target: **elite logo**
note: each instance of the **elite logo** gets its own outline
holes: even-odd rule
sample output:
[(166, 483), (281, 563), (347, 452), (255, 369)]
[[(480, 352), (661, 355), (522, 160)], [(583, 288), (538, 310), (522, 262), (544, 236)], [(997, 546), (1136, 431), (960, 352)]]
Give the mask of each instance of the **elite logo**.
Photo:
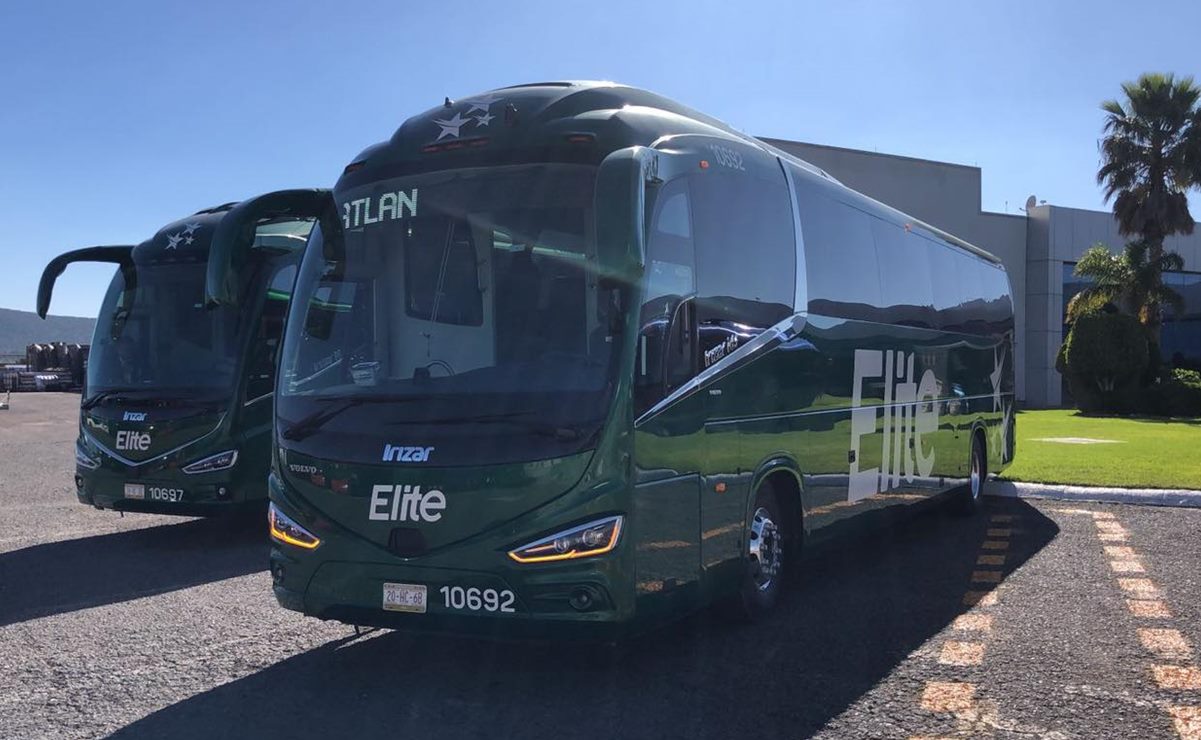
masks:
[(147, 418), (147, 412), (136, 412), (126, 411), (123, 415), (123, 421), (145, 422)]
[(442, 516), (442, 512), (446, 507), (446, 497), (440, 490), (433, 489), (422, 494), (421, 486), (380, 484), (373, 487), (370, 501), (369, 520), (376, 521), (390, 521), (437, 522)]
[(138, 451), (145, 452), (151, 447), (151, 437), (149, 433), (129, 430), (118, 430), (116, 437), (116, 449), (120, 451)]
[[(912, 483), (916, 476), (928, 477), (934, 468), (935, 451), (931, 440), (928, 451), (923, 445), (923, 435), (933, 434), (938, 428), (939, 414), (939, 382), (933, 370), (925, 369), (918, 383), (914, 382), (915, 353), (889, 350), (870, 350), (856, 349), (854, 358), (851, 423), (851, 446), (848, 500), (853, 502), (899, 486), (902, 479)], [(864, 436), (875, 434), (880, 414), (884, 417), (880, 466), (861, 470), (859, 464), (861, 441)], [(863, 407), (863, 388), (866, 382), (879, 383), (882, 378), (884, 394), (882, 406), (874, 399), (869, 399), (869, 407)]]
[(383, 453), (382, 460), (385, 462), (427, 462), (435, 447), (409, 446), (394, 446), (390, 444), (386, 444)]

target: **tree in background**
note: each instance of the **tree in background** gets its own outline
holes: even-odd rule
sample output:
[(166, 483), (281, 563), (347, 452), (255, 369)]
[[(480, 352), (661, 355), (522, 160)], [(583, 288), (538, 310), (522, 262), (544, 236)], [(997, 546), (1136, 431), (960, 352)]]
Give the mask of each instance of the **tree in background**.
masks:
[(1183, 270), (1183, 260), (1177, 253), (1161, 252), (1158, 262), (1153, 262), (1150, 256), (1151, 250), (1146, 241), (1129, 242), (1120, 254), (1113, 254), (1105, 244), (1098, 243), (1085, 252), (1074, 268), (1074, 275), (1092, 280), (1093, 284), (1083, 289), (1069, 300), (1065, 320), (1071, 324), (1082, 316), (1102, 310), (1107, 303), (1138, 317), (1143, 326), (1151, 325), (1150, 306), (1169, 306), (1178, 315), (1184, 314), (1185, 306), (1183, 295), (1162, 282), (1162, 273)]
[(1162, 270), (1165, 263), (1164, 239), (1171, 234), (1192, 234), (1194, 223), (1188, 208), (1186, 191), (1201, 184), (1201, 91), (1190, 77), (1176, 78), (1173, 74), (1145, 73), (1135, 82), (1122, 83), (1125, 101), (1109, 100), (1101, 105), (1106, 114), (1103, 137), (1100, 141), (1101, 165), (1097, 175), (1098, 183), (1103, 186), (1105, 199), (1113, 201), (1113, 211), (1123, 236), (1139, 236), (1145, 252), (1148, 285), (1136, 312), (1157, 346), (1162, 322), (1160, 309), (1163, 298)]

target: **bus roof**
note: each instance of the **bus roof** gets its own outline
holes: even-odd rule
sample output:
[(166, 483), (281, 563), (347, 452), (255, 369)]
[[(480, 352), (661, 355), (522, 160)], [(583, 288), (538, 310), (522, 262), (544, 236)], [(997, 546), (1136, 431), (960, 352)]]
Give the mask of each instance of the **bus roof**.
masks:
[[(420, 171), (452, 168), (492, 156), (503, 162), (499, 152), (569, 150), (599, 158), (608, 152), (635, 145), (652, 147), (667, 138), (685, 134), (700, 134), (738, 141), (785, 160), (812, 178), (819, 179), (838, 189), (854, 192), (819, 167), (734, 128), (724, 122), (654, 92), (606, 81), (548, 81), (507, 86), (456, 100), (446, 98), (443, 103), (407, 119), (388, 140), (364, 149), (348, 166), (344, 176), (361, 183), (352, 173), (365, 169)], [(988, 252), (865, 196), (857, 194), (891, 213), (989, 261), (1000, 264), (1000, 260)]]

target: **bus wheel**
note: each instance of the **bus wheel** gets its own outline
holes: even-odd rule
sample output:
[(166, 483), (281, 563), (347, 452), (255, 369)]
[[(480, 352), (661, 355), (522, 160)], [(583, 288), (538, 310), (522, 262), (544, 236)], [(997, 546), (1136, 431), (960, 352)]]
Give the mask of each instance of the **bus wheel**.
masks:
[(970, 515), (979, 510), (987, 478), (987, 466), (983, 437), (978, 433), (973, 435), (973, 439), (970, 458), (969, 477), (967, 484), (960, 490), (956, 502), (956, 511), (963, 515)]
[(788, 524), (782, 515), (783, 511), (771, 486), (763, 485), (756, 494), (754, 509), (746, 536), (743, 573), (738, 592), (731, 601), (728, 611), (740, 621), (754, 621), (774, 607), (779, 599), (785, 583)]

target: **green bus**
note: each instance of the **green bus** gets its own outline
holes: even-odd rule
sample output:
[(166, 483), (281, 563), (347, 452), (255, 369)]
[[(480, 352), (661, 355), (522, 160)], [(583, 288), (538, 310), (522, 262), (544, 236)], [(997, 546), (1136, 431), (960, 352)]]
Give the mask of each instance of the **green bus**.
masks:
[(287, 608), (352, 624), (480, 634), (621, 636), (718, 601), (751, 619), (775, 605), (804, 544), (945, 493), (965, 512), (976, 508), (985, 480), (1013, 458), (1013, 315), (1007, 273), (990, 254), (845, 187), (826, 173), (687, 107), (651, 93), (610, 83), (542, 83), (505, 88), (443, 104), (407, 120), (390, 139), (367, 149), (346, 167), (309, 238), (288, 317), (278, 375), (274, 456), (270, 480), (271, 569), (276, 599)]
[[(286, 208), (272, 210), (260, 203), (261, 219), (236, 219), (240, 231), (219, 238), (226, 250), (219, 253), (210, 247), (227, 216), (240, 214), (236, 203), (203, 210), (166, 226), (138, 245), (92, 247), (64, 253), (48, 263), (40, 280), (37, 311), (43, 318), (48, 312), (55, 280), (74, 262), (109, 262), (117, 265), (99, 312), (86, 369), (75, 454), (77, 499), (100, 509), (186, 515), (211, 515), (265, 503), (270, 453), (275, 363), (292, 286), (313, 219), (293, 217)], [(232, 297), (224, 306), (206, 306), (206, 282), (210, 270), (222, 276)], [(328, 191), (290, 191), (291, 202), (328, 199)]]

